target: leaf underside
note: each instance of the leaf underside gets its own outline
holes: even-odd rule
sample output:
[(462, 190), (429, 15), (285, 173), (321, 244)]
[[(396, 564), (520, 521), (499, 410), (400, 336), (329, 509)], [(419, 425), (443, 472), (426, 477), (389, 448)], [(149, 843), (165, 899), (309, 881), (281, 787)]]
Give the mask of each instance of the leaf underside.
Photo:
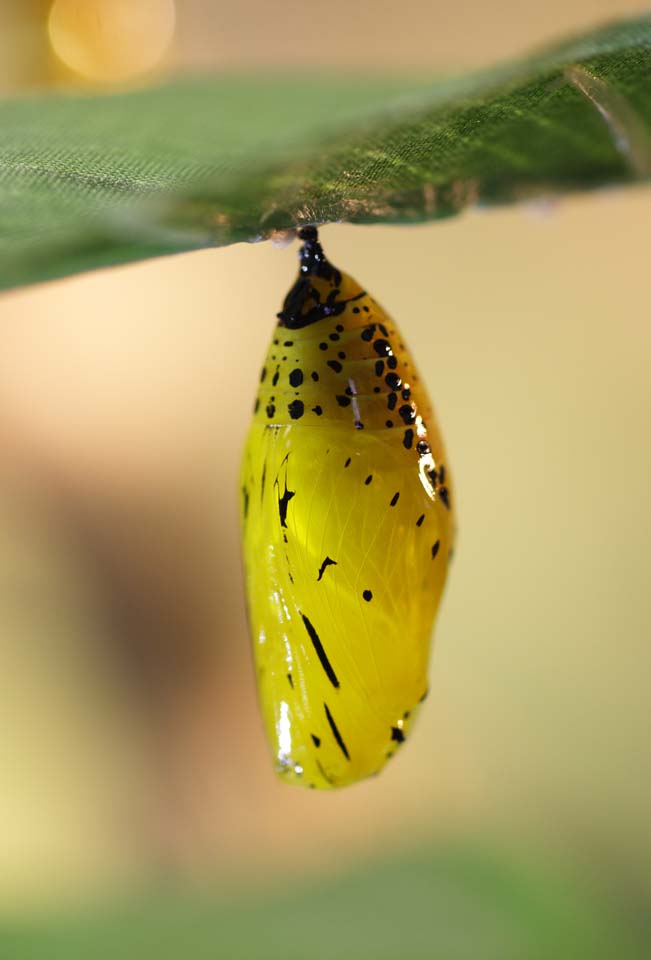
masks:
[(0, 103), (0, 290), (146, 257), (263, 238), (301, 224), (343, 221), (362, 223), (409, 223), (450, 216), (475, 203), (495, 204), (575, 190), (647, 180), (651, 174), (651, 15), (605, 27), (516, 62), (476, 74), (427, 83), (412, 80), (313, 76), (216, 76), (179, 79), (156, 88), (102, 96), (36, 95)]

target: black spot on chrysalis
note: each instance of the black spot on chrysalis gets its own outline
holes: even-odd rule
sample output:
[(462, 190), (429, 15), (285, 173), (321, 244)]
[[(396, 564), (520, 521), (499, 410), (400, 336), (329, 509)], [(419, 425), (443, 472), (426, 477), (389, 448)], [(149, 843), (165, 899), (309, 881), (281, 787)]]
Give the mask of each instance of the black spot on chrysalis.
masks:
[(292, 419), (299, 419), (303, 416), (304, 412), (304, 403), (298, 399), (294, 399), (288, 406), (288, 410)]

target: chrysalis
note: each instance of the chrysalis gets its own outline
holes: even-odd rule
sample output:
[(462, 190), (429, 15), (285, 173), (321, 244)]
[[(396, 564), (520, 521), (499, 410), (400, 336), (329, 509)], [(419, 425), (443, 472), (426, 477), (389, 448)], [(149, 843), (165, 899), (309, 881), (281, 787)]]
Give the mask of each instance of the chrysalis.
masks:
[(365, 290), (326, 260), (314, 228), (304, 228), (298, 279), (287, 296), (262, 370), (254, 417), (244, 452), (241, 477), (243, 543), (249, 616), (262, 711), (277, 773), (288, 782), (323, 789), (346, 786), (378, 772), (407, 738), (426, 689), (431, 629), (445, 581), (454, 532), (449, 470), (429, 399), (397, 326)]

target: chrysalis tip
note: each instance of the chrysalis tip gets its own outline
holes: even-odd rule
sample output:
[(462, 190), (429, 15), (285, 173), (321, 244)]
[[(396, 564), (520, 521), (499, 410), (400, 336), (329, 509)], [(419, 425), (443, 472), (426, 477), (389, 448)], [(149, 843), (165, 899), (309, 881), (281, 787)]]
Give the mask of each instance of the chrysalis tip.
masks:
[(328, 262), (318, 238), (318, 229), (314, 226), (307, 226), (299, 229), (298, 234), (303, 243), (299, 252), (300, 272), (303, 276), (321, 276), (328, 280), (333, 269)]
[[(340, 294), (341, 274), (328, 260), (318, 239), (318, 229), (314, 226), (304, 226), (297, 231), (299, 237), (303, 242), (299, 252), (299, 276), (286, 297), (282, 309), (277, 315), (281, 325), (293, 329), (299, 329), (327, 316), (334, 316), (344, 308), (341, 303), (335, 306), (334, 302)], [(321, 281), (325, 281), (329, 288), (326, 296)]]

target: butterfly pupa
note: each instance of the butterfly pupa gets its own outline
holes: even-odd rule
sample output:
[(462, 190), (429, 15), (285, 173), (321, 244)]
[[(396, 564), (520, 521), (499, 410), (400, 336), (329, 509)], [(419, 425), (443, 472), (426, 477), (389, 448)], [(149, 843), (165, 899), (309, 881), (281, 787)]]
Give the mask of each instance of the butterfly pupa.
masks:
[(242, 528), (247, 600), (260, 703), (277, 774), (288, 782), (319, 789), (342, 787), (379, 772), (407, 738), (426, 692), (431, 630), (444, 585), (453, 536), (453, 502), (448, 465), (428, 395), (397, 326), (361, 286), (326, 260), (315, 228), (303, 228), (298, 278), (287, 295), (262, 369), (253, 420), (245, 446), (241, 475)]

